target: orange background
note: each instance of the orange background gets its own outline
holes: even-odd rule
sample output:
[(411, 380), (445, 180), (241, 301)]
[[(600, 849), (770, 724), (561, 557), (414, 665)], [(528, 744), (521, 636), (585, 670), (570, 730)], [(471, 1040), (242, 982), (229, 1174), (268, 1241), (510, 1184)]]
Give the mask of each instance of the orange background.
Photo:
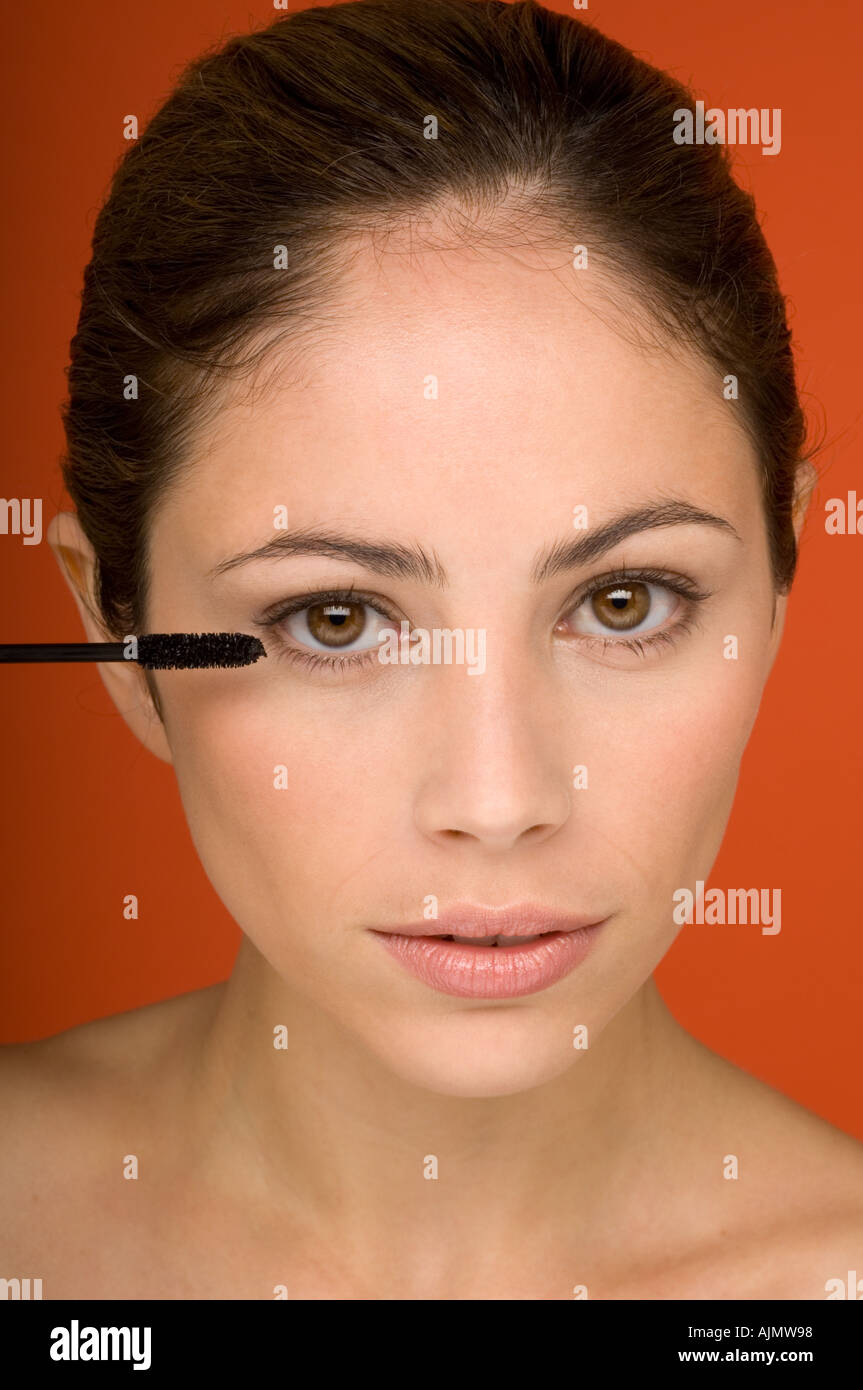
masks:
[[(863, 931), (859, 803), (863, 757), (860, 716), (860, 585), (863, 536), (825, 534), (825, 500), (863, 489), (860, 467), (860, 153), (863, 143), (859, 80), (863, 19), (856, 3), (750, 0), (718, 6), (659, 0), (592, 0), (582, 17), (692, 85), (709, 106), (782, 108), (782, 149), (774, 158), (748, 147), (735, 148), (739, 177), (755, 194), (792, 312), (802, 387), (815, 423), (826, 417), (828, 444), (818, 461), (821, 478), (806, 528), (784, 641), (746, 756), (731, 822), (710, 882), (713, 886), (782, 888), (782, 931), (764, 937), (757, 926), (686, 927), (657, 974), (662, 992), (681, 1023), (714, 1049), (863, 1140), (860, 1076)], [(109, 701), (95, 665), (0, 667), (0, 751), (3, 772), (0, 1042), (24, 1041), (215, 982), (229, 975), (240, 934), (205, 878), (188, 835), (171, 769), (140, 748)], [(75, 5), (9, 7), (4, 22), (3, 126), (7, 133), (7, 210), (0, 230), (6, 310), (1, 378), (5, 435), (0, 491), (4, 497), (43, 497), (43, 529), (64, 500), (59, 472), (64, 372), (95, 215), (123, 150), (122, 117), (135, 112), (142, 126), (168, 93), (185, 62), (231, 35), (270, 23), (278, 14), (263, 0), (155, 0), (125, 7), (112, 0), (76, 0)], [(84, 640), (76, 613), (47, 544), (24, 546), (20, 537), (0, 535), (0, 642)], [(123, 920), (123, 896), (139, 894), (140, 918)], [(565, 0), (548, 7), (573, 12)]]

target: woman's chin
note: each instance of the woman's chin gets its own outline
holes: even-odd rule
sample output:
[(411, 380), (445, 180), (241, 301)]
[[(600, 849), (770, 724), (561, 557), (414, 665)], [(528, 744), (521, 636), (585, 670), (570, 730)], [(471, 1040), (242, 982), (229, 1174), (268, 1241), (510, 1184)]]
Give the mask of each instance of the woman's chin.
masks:
[(367, 1040), (369, 1048), (389, 1071), (411, 1085), (442, 1095), (475, 1099), (508, 1096), (538, 1088), (560, 1077), (585, 1054), (573, 1048), (571, 1032), (558, 1020), (558, 1026), (546, 1019), (524, 1015), (516, 1019), (509, 1010), (509, 1017), (475, 1013), (435, 1020), (433, 1029), (406, 1026), (403, 1032)]

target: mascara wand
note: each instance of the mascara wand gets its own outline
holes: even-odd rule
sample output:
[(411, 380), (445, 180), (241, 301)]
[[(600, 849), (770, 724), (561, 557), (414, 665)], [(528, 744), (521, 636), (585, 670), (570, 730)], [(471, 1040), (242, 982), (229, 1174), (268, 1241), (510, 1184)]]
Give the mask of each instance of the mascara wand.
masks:
[(267, 653), (258, 637), (243, 633), (154, 633), (131, 636), (124, 641), (101, 643), (0, 644), (0, 663), (95, 662), (133, 661), (145, 668), (155, 670), (220, 668), (236, 668), (251, 665)]

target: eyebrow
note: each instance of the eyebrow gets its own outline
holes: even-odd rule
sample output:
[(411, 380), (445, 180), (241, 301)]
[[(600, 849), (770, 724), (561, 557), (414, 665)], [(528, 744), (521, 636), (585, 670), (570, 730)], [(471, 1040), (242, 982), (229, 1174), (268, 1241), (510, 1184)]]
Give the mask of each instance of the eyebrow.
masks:
[(631, 536), (649, 530), (681, 525), (700, 524), (723, 530), (742, 543), (742, 538), (727, 519), (699, 508), (684, 500), (671, 499), (644, 505), (613, 518), (602, 526), (573, 540), (560, 541), (544, 552), (536, 561), (532, 575), (533, 582), (537, 584), (562, 571), (582, 566), (592, 561)]
[[(252, 551), (239, 553), (220, 562), (208, 574), (213, 577), (253, 561), (312, 555), (348, 560), (385, 576), (410, 579), (439, 588), (446, 588), (450, 582), (445, 569), (435, 553), (429, 554), (419, 546), (392, 542), (369, 542), (312, 527), (277, 535)], [(723, 530), (741, 542), (741, 537), (729, 521), (683, 500), (673, 499), (643, 505), (612, 518), (603, 525), (572, 540), (559, 541), (539, 554), (534, 563), (531, 575), (532, 582), (538, 585), (560, 572), (580, 567), (596, 559), (626, 539), (643, 531), (681, 525), (700, 524)]]

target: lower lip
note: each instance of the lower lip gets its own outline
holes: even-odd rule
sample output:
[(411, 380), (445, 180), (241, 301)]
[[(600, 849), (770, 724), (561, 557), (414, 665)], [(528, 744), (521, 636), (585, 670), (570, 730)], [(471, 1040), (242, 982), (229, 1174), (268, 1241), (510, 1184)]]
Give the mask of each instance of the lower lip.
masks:
[(550, 933), (528, 944), (504, 946), (471, 946), (437, 937), (411, 936), (375, 932), (389, 952), (411, 973), (435, 990), (458, 997), (497, 999), (529, 995), (547, 988), (564, 977), (586, 957), (602, 923), (572, 931)]

